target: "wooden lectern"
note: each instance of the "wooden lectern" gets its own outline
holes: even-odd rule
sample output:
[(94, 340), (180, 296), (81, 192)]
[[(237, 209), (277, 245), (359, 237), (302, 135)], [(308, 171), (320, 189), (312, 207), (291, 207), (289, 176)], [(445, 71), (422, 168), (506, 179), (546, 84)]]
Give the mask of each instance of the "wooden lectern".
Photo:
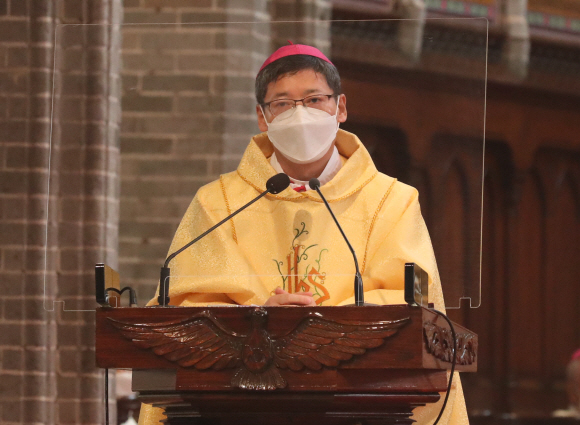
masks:
[[(452, 338), (446, 321), (430, 310), (417, 306), (393, 305), (356, 307), (249, 307), (99, 308), (96, 319), (96, 349), (97, 365), (102, 368), (124, 368), (133, 370), (133, 389), (142, 401), (164, 407), (169, 424), (408, 424), (415, 407), (438, 401), (447, 386), (447, 374), (452, 356)], [(475, 371), (477, 367), (477, 335), (455, 324), (457, 347), (457, 371)]]

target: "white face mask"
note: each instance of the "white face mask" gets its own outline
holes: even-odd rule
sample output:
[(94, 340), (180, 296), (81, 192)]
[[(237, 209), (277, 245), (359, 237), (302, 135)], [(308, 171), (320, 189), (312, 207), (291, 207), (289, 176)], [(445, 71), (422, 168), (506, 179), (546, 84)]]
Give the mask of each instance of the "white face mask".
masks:
[(314, 162), (321, 158), (327, 153), (335, 139), (339, 126), (336, 118), (338, 111), (338, 104), (335, 114), (331, 115), (324, 111), (313, 108), (308, 108), (297, 104), (295, 112), (291, 109), (277, 116), (271, 123), (267, 123), (268, 129), (268, 137), (275, 147), (289, 160), (298, 164), (305, 164)]

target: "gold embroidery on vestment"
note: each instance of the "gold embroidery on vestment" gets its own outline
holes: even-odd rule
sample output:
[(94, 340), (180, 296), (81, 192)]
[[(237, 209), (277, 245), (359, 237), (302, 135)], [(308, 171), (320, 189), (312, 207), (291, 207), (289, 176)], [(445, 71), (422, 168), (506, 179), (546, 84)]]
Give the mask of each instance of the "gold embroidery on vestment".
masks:
[(382, 208), (386, 200), (390, 194), (394, 186), (398, 179), (394, 179), (383, 197), (380, 202), (377, 209), (374, 214), (369, 228), (363, 261), (361, 270), (361, 274), (364, 274), (366, 263), (368, 250), (370, 239), (371, 234), (375, 224), (379, 212)]
[[(231, 210), (226, 193), (225, 186), (223, 180), (223, 175), (220, 175), (220, 182), (221, 188), (224, 198), (228, 215), (231, 215)], [(237, 238), (234, 222), (232, 217), (229, 221), (230, 221), (232, 228), (232, 235), (235, 242), (238, 243)]]

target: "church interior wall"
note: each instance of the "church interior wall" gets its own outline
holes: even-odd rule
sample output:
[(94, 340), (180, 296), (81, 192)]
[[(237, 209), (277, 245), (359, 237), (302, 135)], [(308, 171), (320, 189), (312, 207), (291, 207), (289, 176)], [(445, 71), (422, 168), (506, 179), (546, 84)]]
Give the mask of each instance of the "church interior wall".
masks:
[[(483, 210), (481, 307), (448, 310), (451, 317), (480, 335), (480, 372), (463, 377), (468, 410), (474, 423), (498, 423), (506, 418), (545, 417), (554, 409), (565, 407), (564, 370), (567, 359), (580, 345), (580, 287), (577, 283), (580, 227), (580, 33), (574, 25), (580, 18), (576, 2), (535, 0), (529, 2), (480, 0), (453, 2), (464, 7), (460, 12), (442, 8), (447, 2), (426, 1), (428, 18), (458, 16), (473, 10), (490, 21), (488, 38), (482, 26), (424, 25), (424, 34), (434, 40), (423, 47), (423, 66), (408, 66), (414, 59), (396, 50), (399, 28), (392, 24), (361, 25), (354, 33), (343, 25), (315, 25), (311, 19), (393, 17), (416, 13), (394, 1), (381, 10), (374, 1), (286, 0), (195, 0), (68, 0), (48, 1), (0, 0), (0, 291), (0, 423), (102, 423), (103, 373), (94, 367), (93, 312), (67, 310), (93, 309), (93, 263), (104, 261), (120, 270), (123, 284), (136, 286), (141, 306), (153, 296), (158, 272), (180, 219), (198, 188), (234, 169), (251, 135), (258, 132), (254, 114), (253, 80), (257, 69), (269, 52), (287, 41), (315, 44), (329, 54), (337, 54), (350, 114), (344, 128), (360, 135), (380, 169), (419, 189), (423, 213), (429, 226), (440, 230), (432, 235), (441, 274), (478, 280), (480, 204), (474, 197), (483, 140), (483, 90), (487, 90)], [(380, 39), (393, 46), (393, 54), (378, 58), (350, 47), (362, 37)], [(54, 44), (55, 27), (64, 23), (112, 24), (106, 31), (72, 29)], [(183, 25), (178, 37), (158, 23), (230, 22), (220, 27)], [(506, 13), (527, 17), (524, 34), (508, 26)], [(488, 42), (488, 80), (485, 86), (479, 57)], [(303, 20), (295, 26), (269, 25), (272, 20)], [(255, 21), (241, 30), (234, 21)], [(54, 69), (54, 48), (62, 53)], [(120, 22), (149, 25), (116, 27)], [(418, 28), (405, 28), (405, 34), (414, 34)], [(372, 102), (379, 97), (393, 102)], [(92, 49), (78, 48), (88, 42)]]

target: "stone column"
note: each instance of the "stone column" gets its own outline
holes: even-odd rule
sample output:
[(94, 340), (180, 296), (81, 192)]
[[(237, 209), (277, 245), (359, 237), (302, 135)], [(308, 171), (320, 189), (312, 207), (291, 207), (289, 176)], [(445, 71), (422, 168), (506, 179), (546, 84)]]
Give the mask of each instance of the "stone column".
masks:
[[(0, 3), (0, 138), (0, 193), (1, 226), (5, 237), (1, 242), (0, 285), (2, 300), (0, 322), (0, 347), (2, 362), (0, 381), (0, 423), (103, 423), (102, 383), (103, 374), (94, 367), (94, 289), (92, 266), (99, 260), (115, 264), (118, 192), (116, 183), (118, 149), (115, 134), (118, 120), (115, 49), (110, 49), (115, 33), (114, 27), (102, 27), (95, 38), (83, 38), (84, 46), (76, 55), (62, 55), (75, 40), (63, 36), (55, 43), (55, 32), (62, 23), (110, 23), (120, 18), (119, 0), (85, 1), (33, 1), (9, 0)], [(53, 76), (55, 48), (57, 55), (56, 72)], [(89, 34), (80, 26), (82, 35)]]
[[(201, 186), (218, 178), (220, 174), (234, 170), (252, 135), (259, 132), (255, 116), (254, 82), (256, 73), (270, 50), (270, 28), (267, 0), (220, 0), (172, 1), (134, 0), (124, 2), (126, 23), (152, 23), (144, 26), (128, 26), (123, 28), (123, 112), (121, 136), (122, 179), (121, 190), (120, 271), (124, 283), (138, 288), (139, 301), (142, 305), (153, 297), (158, 283), (159, 273), (175, 231), (192, 198)], [(153, 23), (167, 23), (176, 25), (153, 25)]]
[(330, 0), (272, 0), (272, 21), (289, 21), (293, 24), (272, 23), (272, 34), (273, 50), (285, 45), (290, 41), (295, 44), (307, 44), (315, 46), (321, 50), (326, 54), (330, 54), (331, 41), (330, 32), (330, 23), (324, 22), (332, 18), (332, 5)]
[(417, 61), (421, 56), (426, 15), (426, 8), (424, 0), (399, 0), (397, 3), (397, 11), (402, 19), (399, 23), (398, 28), (398, 46), (400, 51), (406, 56), (412, 60)]
[(503, 58), (510, 72), (519, 79), (524, 79), (527, 75), (530, 56), (530, 42), (529, 27), (527, 19), (527, 0), (507, 0), (503, 3), (504, 7), (502, 18), (502, 23), (504, 30), (507, 35), (503, 50)]

